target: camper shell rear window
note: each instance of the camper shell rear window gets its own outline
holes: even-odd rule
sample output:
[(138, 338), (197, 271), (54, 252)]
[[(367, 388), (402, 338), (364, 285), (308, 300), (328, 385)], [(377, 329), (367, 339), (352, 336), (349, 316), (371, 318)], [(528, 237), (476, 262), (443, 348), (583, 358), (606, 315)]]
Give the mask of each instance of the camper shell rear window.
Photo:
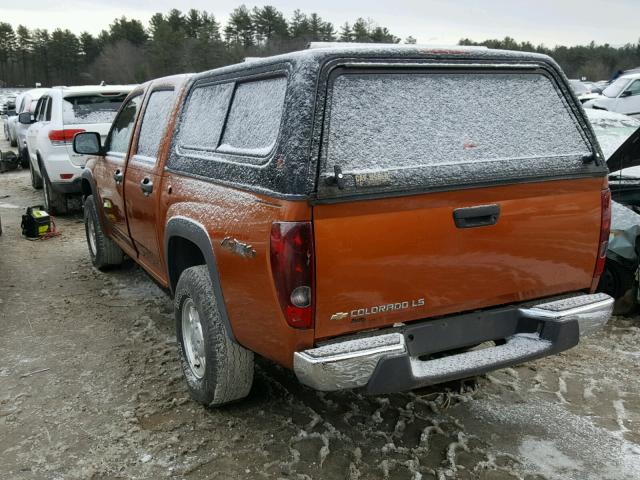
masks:
[[(488, 69), (475, 71), (443, 70), (350, 70), (344, 67), (330, 78), (320, 166), (319, 197), (413, 189), (426, 189), (518, 179), (558, 176), (583, 172), (589, 168), (584, 159), (592, 155), (592, 148), (569, 105), (553, 80), (540, 70), (521, 71)], [(345, 176), (341, 189), (334, 180), (336, 168)]]

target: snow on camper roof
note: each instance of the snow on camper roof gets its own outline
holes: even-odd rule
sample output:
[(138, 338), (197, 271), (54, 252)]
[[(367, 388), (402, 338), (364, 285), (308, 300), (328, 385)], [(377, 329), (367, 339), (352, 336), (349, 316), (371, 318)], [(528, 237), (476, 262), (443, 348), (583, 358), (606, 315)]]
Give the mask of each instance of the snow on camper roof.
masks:
[(339, 42), (310, 42), (306, 48), (309, 49), (334, 48), (366, 48), (371, 49), (384, 47), (385, 48), (397, 48), (412, 49), (419, 48), (429, 50), (444, 50), (453, 51), (457, 50), (464, 51), (488, 50), (488, 47), (484, 46), (462, 46), (453, 44), (402, 44), (380, 43)]
[(473, 63), (495, 64), (521, 62), (529, 65), (542, 63), (553, 66), (557, 71), (561, 70), (551, 57), (540, 53), (493, 49), (481, 46), (435, 45), (364, 43), (336, 42), (311, 42), (307, 49), (266, 57), (248, 57), (241, 62), (211, 70), (201, 72), (195, 75), (194, 81), (214, 75), (224, 75), (244, 70), (249, 67), (258, 68), (287, 63), (293, 64), (293, 70), (312, 68), (320, 66), (333, 59), (349, 57), (353, 60), (358, 59), (368, 60), (397, 59), (405, 59), (409, 61), (450, 58), (457, 60), (467, 60)]

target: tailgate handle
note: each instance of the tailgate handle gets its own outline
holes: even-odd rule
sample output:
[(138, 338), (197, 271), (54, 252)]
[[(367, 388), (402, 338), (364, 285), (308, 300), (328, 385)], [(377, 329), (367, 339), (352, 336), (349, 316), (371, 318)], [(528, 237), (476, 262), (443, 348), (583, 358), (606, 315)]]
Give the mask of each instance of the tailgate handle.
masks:
[(453, 216), (456, 227), (461, 228), (470, 228), (495, 225), (497, 223), (500, 213), (500, 206), (496, 204), (484, 205), (464, 208), (454, 209)]

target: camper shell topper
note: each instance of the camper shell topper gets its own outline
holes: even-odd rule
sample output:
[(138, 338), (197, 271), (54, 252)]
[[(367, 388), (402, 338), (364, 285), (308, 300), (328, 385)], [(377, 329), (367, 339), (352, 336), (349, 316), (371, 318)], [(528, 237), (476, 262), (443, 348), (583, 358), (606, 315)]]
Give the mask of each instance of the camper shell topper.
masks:
[[(605, 166), (595, 137), (561, 71), (555, 62), (546, 55), (465, 47), (376, 46), (332, 47), (322, 45), (318, 48), (252, 61), (200, 74), (195, 77), (180, 117), (167, 167), (175, 171), (203, 177), (287, 198), (310, 198), (320, 201), (330, 201), (355, 195), (376, 196), (411, 190), (417, 192), (497, 184), (506, 180), (530, 181), (548, 178), (602, 175)], [(401, 93), (402, 89), (413, 89), (412, 93), (441, 99), (436, 106), (414, 101), (409, 120), (417, 118), (418, 109), (424, 109), (423, 116), (441, 116), (445, 105), (456, 99), (450, 110), (472, 101), (459, 115), (475, 111), (478, 115), (456, 129), (456, 143), (430, 136), (426, 129), (421, 144), (410, 143), (403, 148), (402, 139), (376, 138), (355, 138), (363, 130), (343, 128), (353, 124), (345, 113), (350, 106), (337, 103), (356, 96), (358, 91), (370, 92), (377, 87), (387, 107), (398, 106), (391, 114), (408, 113), (401, 108), (412, 104)], [(234, 95), (244, 95), (256, 121), (256, 132), (271, 134), (262, 145), (237, 146), (228, 144), (222, 133), (234, 119), (234, 112), (229, 110)], [(511, 132), (471, 131), (464, 135), (461, 130), (475, 122), (484, 111), (484, 125), (491, 125), (491, 117), (515, 115)], [(435, 144), (432, 163), (401, 164), (407, 152)], [(496, 160), (488, 150), (507, 138), (511, 140), (513, 157)], [(186, 125), (191, 134), (207, 141), (191, 142), (179, 132)], [(562, 100), (542, 102), (554, 89)], [(519, 99), (522, 113), (516, 116), (511, 99)], [(202, 100), (211, 97), (210, 112), (203, 111)], [(504, 76), (510, 77), (511, 88), (504, 94)], [(458, 152), (469, 159), (450, 162)], [(358, 168), (340, 163), (349, 157)], [(460, 123), (461, 117), (454, 115), (450, 124)], [(200, 129), (194, 129), (190, 122), (200, 121)], [(387, 117), (390, 124), (402, 118)], [(341, 182), (336, 182), (337, 171), (342, 174)], [(348, 146), (340, 141), (352, 139)], [(376, 164), (383, 164), (377, 168), (365, 168)], [(439, 84), (449, 88), (434, 89)]]

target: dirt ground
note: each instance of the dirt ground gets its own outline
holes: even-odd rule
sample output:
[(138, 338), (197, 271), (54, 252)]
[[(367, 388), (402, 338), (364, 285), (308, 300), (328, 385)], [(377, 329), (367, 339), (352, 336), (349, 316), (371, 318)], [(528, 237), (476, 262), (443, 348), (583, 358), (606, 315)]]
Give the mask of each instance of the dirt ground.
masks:
[(473, 381), (458, 382), (404, 394), (372, 397), (353, 391), (323, 394), (301, 386), (291, 372), (259, 359), (254, 386), (248, 400), (216, 410), (206, 409), (190, 400), (178, 366), (172, 301), (134, 263), (106, 274), (93, 269), (88, 258), (81, 213), (56, 220), (62, 236), (46, 241), (28, 241), (20, 236), (20, 216), (28, 205), (42, 203), (41, 193), (31, 189), (27, 170), (0, 174), (0, 215), (4, 231), (0, 241), (0, 479), (134, 479), (167, 478), (190, 479), (510, 479), (615, 480), (640, 479), (640, 319), (615, 317), (603, 333), (565, 354), (496, 372)]

